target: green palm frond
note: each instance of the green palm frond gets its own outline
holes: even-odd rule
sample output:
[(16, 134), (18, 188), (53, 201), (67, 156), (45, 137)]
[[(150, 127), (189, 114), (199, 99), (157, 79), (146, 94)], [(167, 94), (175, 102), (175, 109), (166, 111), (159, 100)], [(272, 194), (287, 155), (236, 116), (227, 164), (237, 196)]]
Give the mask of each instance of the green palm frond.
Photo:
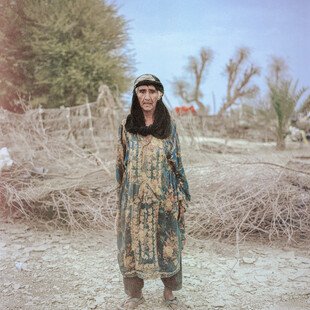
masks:
[(303, 101), (301, 104), (300, 108), (299, 108), (298, 112), (303, 113), (310, 112), (310, 95), (308, 95)]

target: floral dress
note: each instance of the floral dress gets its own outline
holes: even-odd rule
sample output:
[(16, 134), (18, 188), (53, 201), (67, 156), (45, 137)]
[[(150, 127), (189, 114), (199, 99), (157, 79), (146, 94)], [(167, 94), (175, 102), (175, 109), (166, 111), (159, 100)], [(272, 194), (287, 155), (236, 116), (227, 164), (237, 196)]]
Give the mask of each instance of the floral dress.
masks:
[(116, 225), (117, 231), (118, 261), (121, 273), (126, 277), (133, 277), (137, 276), (143, 279), (171, 277), (180, 271), (181, 264), (181, 253), (185, 237), (184, 216), (179, 217), (179, 208), (186, 208), (191, 198), (187, 181), (181, 159), (180, 146), (175, 121), (171, 120), (171, 135), (165, 139), (159, 139), (151, 135), (145, 136), (130, 133), (125, 130), (125, 120), (123, 120), (118, 131), (118, 136), (116, 170), (116, 179), (118, 183), (118, 195)]

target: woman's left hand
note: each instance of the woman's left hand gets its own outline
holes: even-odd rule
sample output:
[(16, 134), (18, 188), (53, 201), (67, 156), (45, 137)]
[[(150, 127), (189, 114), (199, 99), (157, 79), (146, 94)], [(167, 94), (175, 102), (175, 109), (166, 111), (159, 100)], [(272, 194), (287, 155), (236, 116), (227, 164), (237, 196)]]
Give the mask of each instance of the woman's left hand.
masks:
[(180, 200), (179, 204), (178, 219), (179, 222), (184, 216), (185, 210), (185, 208), (182, 202)]

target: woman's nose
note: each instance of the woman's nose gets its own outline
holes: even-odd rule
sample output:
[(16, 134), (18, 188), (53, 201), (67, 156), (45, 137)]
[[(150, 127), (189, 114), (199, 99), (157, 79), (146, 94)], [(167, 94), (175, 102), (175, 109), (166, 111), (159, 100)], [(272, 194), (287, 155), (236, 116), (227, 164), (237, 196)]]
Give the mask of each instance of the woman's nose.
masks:
[(148, 100), (150, 99), (150, 95), (149, 92), (146, 92), (145, 97), (145, 98), (143, 99)]

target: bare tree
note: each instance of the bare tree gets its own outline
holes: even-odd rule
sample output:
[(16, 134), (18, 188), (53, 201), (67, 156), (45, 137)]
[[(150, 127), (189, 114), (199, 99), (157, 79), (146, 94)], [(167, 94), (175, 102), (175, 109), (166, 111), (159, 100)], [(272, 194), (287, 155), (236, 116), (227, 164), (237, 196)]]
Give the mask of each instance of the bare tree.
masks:
[(198, 58), (193, 56), (189, 57), (189, 61), (186, 70), (193, 78), (193, 85), (185, 80), (183, 79), (174, 79), (173, 86), (175, 95), (181, 98), (183, 102), (189, 104), (193, 102), (197, 104), (199, 111), (199, 113), (203, 113), (207, 112), (207, 108), (203, 102), (202, 103), (203, 94), (201, 91), (201, 84), (204, 80), (207, 67), (212, 61), (213, 57), (213, 52), (211, 49), (201, 48)]
[(288, 66), (286, 62), (283, 58), (276, 56), (272, 56), (270, 61), (269, 66), (268, 81), (274, 83), (274, 84), (278, 84), (280, 80), (285, 78), (287, 74), (288, 70)]
[(226, 65), (225, 72), (228, 78), (226, 97), (218, 113), (219, 116), (222, 116), (228, 108), (237, 103), (242, 98), (250, 98), (254, 97), (257, 93), (259, 89), (255, 84), (251, 86), (251, 82), (253, 77), (260, 74), (260, 68), (252, 64), (248, 65), (247, 62), (249, 58), (250, 53), (247, 48), (239, 48), (234, 58), (229, 60), (228, 64)]

